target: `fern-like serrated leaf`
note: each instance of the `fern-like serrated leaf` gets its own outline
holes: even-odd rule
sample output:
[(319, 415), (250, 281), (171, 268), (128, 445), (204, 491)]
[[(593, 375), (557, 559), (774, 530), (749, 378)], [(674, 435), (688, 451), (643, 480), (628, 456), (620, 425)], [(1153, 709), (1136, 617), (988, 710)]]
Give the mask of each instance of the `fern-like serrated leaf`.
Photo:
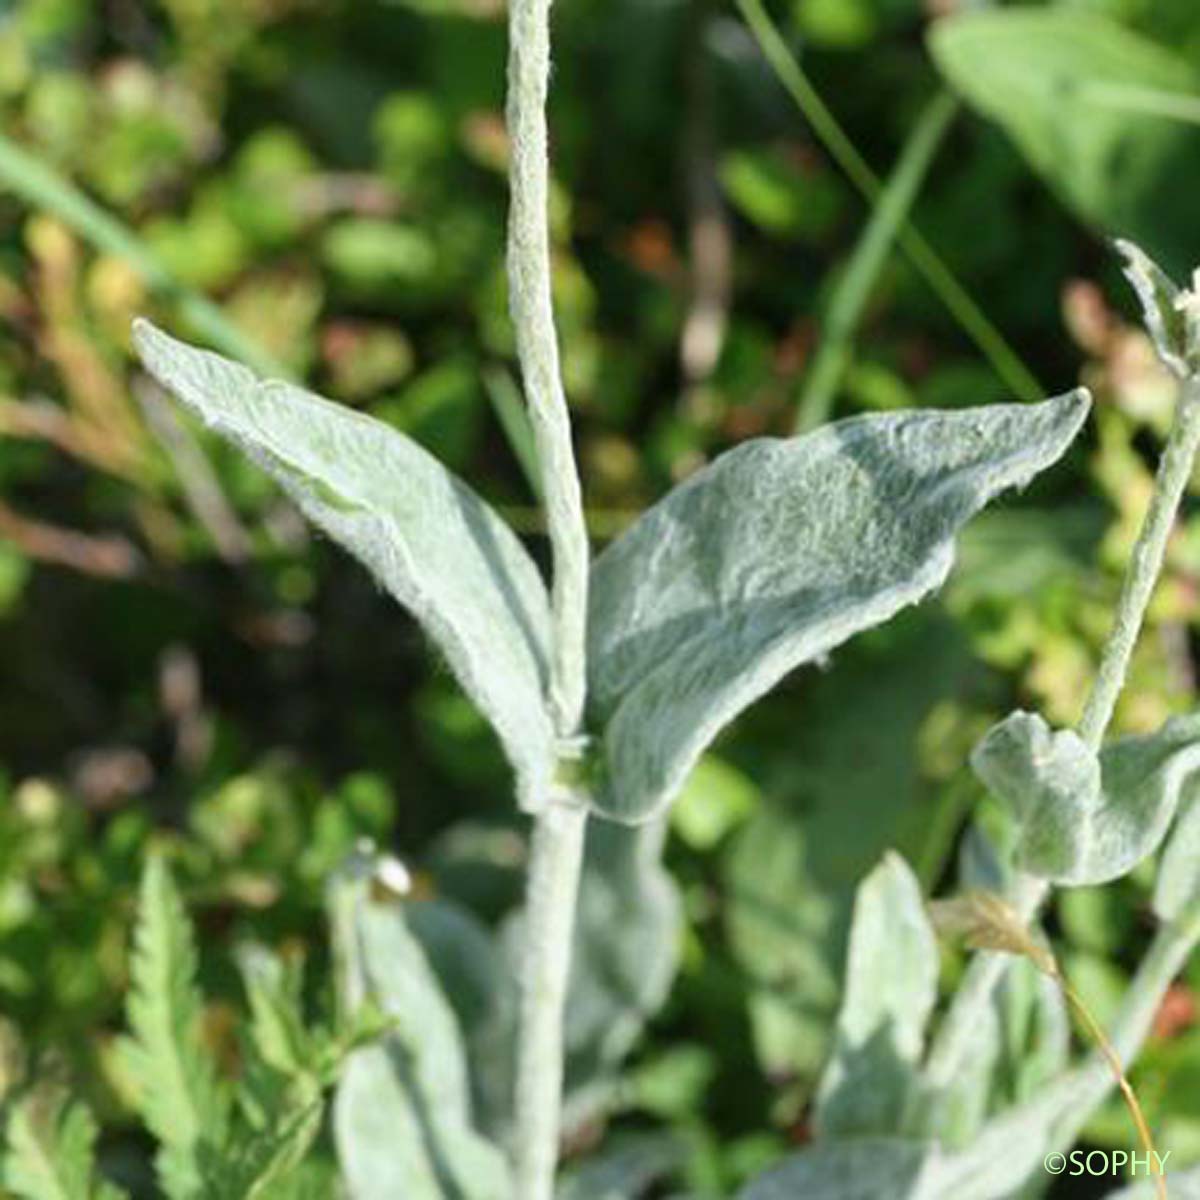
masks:
[(276, 954), (264, 946), (249, 944), (239, 949), (238, 962), (250, 1010), (248, 1039), (256, 1054), (273, 1069), (288, 1075), (305, 1075), (314, 1072), (319, 1048), (305, 1025), (301, 1002), (299, 974), (289, 970)]
[(268, 1128), (257, 1130), (243, 1124), (234, 1128), (229, 1144), (208, 1172), (214, 1194), (225, 1200), (266, 1200), (304, 1158), (319, 1131), (324, 1105), (319, 1096), (280, 1113)]
[(44, 1106), (35, 1095), (27, 1098), (13, 1110), (8, 1123), (2, 1182), (4, 1189), (20, 1200), (119, 1200), (125, 1194), (106, 1181), (93, 1184), (97, 1127), (89, 1110), (83, 1104), (55, 1102)]
[(127, 1013), (131, 1034), (122, 1047), (139, 1092), (139, 1108), (144, 1121), (161, 1146), (156, 1164), (162, 1189), (173, 1200), (195, 1200), (211, 1193), (205, 1186), (204, 1165), (212, 1148), (223, 1143), (229, 1111), (212, 1063), (201, 1044), (202, 1000), (196, 984), (197, 958), (193, 931), (178, 891), (162, 858), (150, 857), (142, 877)]

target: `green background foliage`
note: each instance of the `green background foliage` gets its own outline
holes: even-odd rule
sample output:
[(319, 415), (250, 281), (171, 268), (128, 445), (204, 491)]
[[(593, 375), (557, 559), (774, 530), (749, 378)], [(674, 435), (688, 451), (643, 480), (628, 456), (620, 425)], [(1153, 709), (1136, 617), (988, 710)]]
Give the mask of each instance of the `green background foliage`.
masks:
[[(416, 905), (449, 899), (494, 925), (513, 907), (526, 834), (498, 743), (407, 618), (346, 556), (310, 532), (264, 476), (161, 399), (133, 364), (128, 327), (139, 312), (201, 342), (212, 326), (200, 292), (278, 369), (411, 435), (471, 483), (548, 559), (521, 447), (504, 280), (503, 11), (496, 0), (18, 0), (0, 10), (0, 1102), (69, 1089), (93, 1109), (102, 1169), (135, 1196), (154, 1196), (153, 1147), (136, 1124), (139, 1082), (121, 1038), (138, 880), (151, 848), (167, 855), (196, 926), (204, 1048), (223, 1078), (238, 1074), (246, 1003), (238, 947), (257, 942), (299, 969), (310, 1012), (332, 1005), (323, 905), (324, 882), (362, 837), (392, 848), (414, 872)], [(674, 990), (622, 1072), (608, 1118), (577, 1122), (567, 1150), (575, 1188), (618, 1168), (702, 1198), (722, 1196), (808, 1138), (814, 1088), (831, 1043), (853, 889), (889, 846), (908, 857), (926, 894), (955, 877), (968, 813), (1001, 823), (967, 768), (969, 749), (996, 718), (1019, 704), (1062, 726), (1077, 718), (1142, 509), (1173, 398), (1103, 237), (1136, 234), (1181, 278), (1200, 258), (1194, 199), (1200, 188), (1200, 12), (1192, 0), (1078, 0), (1015, 6), (1025, 22), (1103, 22), (1050, 48), (1037, 27), (1039, 80), (1096, 82), (1133, 37), (1184, 110), (1171, 118), (1109, 106), (1103, 122), (1075, 121), (1003, 63), (1033, 68), (1017, 27), (924, 41), (932, 13), (972, 6), (907, 0), (793, 0), (770, 7), (813, 84), (872, 168), (885, 177), (940, 88), (963, 89), (911, 212), (913, 221), (1047, 393), (1087, 383), (1099, 399), (1087, 434), (1061, 467), (968, 528), (955, 572), (936, 598), (799, 673), (743, 716), (702, 761), (671, 816), (665, 856), (682, 889), (685, 926)], [(598, 547), (674, 483), (744, 437), (790, 432), (872, 206), (864, 203), (770, 70), (737, 7), (712, 0), (557, 0), (552, 202), (556, 301), (590, 525)], [(891, 240), (860, 288), (832, 406), (835, 417), (921, 405), (949, 409), (1009, 398), (1012, 390)], [(1118, 716), (1120, 730), (1141, 733), (1195, 707), (1195, 631), (1200, 618), (1200, 518), (1186, 508)], [(1067, 972), (1100, 1018), (1109, 1012), (1153, 926), (1148, 874), (1062, 892), (1050, 920)], [(1171, 992), (1135, 1081), (1158, 1138), (1177, 1164), (1200, 1160), (1200, 964)], [(117, 239), (31, 191), (23, 155), (71, 181), (125, 227)], [(1114, 1102), (1086, 1130), (1089, 1145), (1127, 1148), (1126, 1113)], [(317, 1196), (334, 1153), (325, 1127), (310, 1157)], [(65, 1110), (62, 1136), (93, 1136), (78, 1110)], [(962, 968), (944, 952), (944, 984)]]

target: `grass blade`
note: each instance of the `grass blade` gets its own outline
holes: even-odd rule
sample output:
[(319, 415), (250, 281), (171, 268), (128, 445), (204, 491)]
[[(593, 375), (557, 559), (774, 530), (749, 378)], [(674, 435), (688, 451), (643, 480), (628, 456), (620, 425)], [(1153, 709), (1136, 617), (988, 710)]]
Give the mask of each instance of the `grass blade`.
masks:
[(908, 216), (957, 109), (957, 101), (943, 90), (928, 104), (908, 138), (895, 167), (854, 250), (850, 263), (832, 298), (822, 332), (819, 348), (806, 378), (798, 405), (797, 432), (807, 432), (827, 420), (852, 354), (852, 341), (875, 283)]
[(100, 251), (125, 260), (152, 290), (174, 303), (180, 315), (192, 326), (196, 334), (226, 354), (240, 360), (262, 374), (277, 376), (291, 374), (256, 342), (238, 329), (212, 301), (176, 280), (145, 242), (131, 229), (38, 158), (17, 146), (11, 139), (0, 134), (0, 182), (33, 207), (55, 215)]
[[(777, 78), (793, 98), (823, 145), (859, 192), (873, 206), (880, 202), (884, 188), (879, 178), (862, 157), (810, 81), (759, 0), (736, 0), (737, 6)], [(1045, 395), (1046, 391), (940, 257), (910, 221), (904, 221), (897, 235), (898, 244), (1006, 385), (1022, 400), (1033, 401)]]

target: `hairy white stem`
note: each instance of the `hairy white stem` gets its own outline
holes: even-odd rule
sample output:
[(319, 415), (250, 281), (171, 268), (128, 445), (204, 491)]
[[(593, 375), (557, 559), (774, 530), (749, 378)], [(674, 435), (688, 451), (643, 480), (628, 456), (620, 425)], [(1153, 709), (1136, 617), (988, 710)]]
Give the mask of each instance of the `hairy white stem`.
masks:
[(588, 549), (580, 486), (572, 447), (570, 419), (562, 383), (552, 303), (548, 218), (548, 159), (545, 109), (549, 72), (549, 0), (513, 0), (510, 4), (507, 122), (511, 146), (511, 200), (508, 235), (509, 298), (527, 403), (536, 440), (554, 569), (552, 598), (555, 630), (552, 697), (559, 733), (568, 737), (576, 732), (583, 712)]
[(1149, 603), (1164, 562), (1168, 540), (1200, 446), (1200, 379), (1193, 377), (1184, 384), (1173, 426), (1159, 465), (1154, 492), (1133, 553), (1101, 664), (1079, 725), (1080, 736), (1094, 749), (1098, 749), (1110, 722)]
[[(586, 692), (586, 628), (589, 549), (553, 315), (548, 217), (548, 140), (545, 110), (550, 69), (549, 0), (510, 0), (507, 122), (511, 147), (508, 264), (510, 303), (527, 404), (533, 429), (553, 560), (552, 600), (553, 644), (549, 702), (563, 753), (560, 774), (577, 773), (571, 759), (581, 728)], [(514, 1159), (516, 1194), (523, 1200), (552, 1200), (560, 1137), (563, 1073), (563, 1021), (587, 815), (585, 799), (574, 787), (555, 787), (535, 820), (528, 876), (517, 1073)]]
[(565, 1003), (576, 902), (586, 823), (585, 805), (556, 803), (537, 819), (531, 845), (524, 937), (525, 962), (522, 997), (520, 1054), (516, 1099), (515, 1194), (525, 1200), (552, 1200), (558, 1152), (563, 1072), (562, 1016)]
[[(1192, 377), (1183, 386), (1172, 428), (1158, 467), (1154, 491), (1131, 557), (1102, 660), (1079, 725), (1079, 734), (1095, 750), (1099, 749), (1111, 719), (1145, 615), (1164, 562), (1168, 540), (1200, 446), (1200, 378)], [(982, 951), (974, 957), (934, 1042), (926, 1066), (926, 1080), (933, 1087), (945, 1087), (957, 1073), (971, 1051), (973, 1031), (1010, 965), (1010, 956)], [(1011, 899), (1024, 919), (1032, 919), (1052, 891), (1045, 881), (1022, 874), (1014, 881)]]

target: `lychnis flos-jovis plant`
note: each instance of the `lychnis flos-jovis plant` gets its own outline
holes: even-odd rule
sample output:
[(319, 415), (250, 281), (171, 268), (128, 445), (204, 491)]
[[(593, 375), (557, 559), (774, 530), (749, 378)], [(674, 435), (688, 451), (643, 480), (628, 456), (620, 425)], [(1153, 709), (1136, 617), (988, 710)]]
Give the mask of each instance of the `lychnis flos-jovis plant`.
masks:
[[(957, 531), (1000, 491), (1023, 485), (1065, 453), (1086, 418), (1089, 400), (1081, 390), (1038, 404), (864, 416), (791, 440), (759, 439), (731, 450), (663, 499), (593, 562), (589, 555), (553, 321), (546, 216), (547, 0), (515, 0), (510, 6), (509, 123), (512, 147), (509, 271), (512, 309), (553, 554), (550, 591), (520, 541), (481, 497), (398, 431), (284, 382), (261, 382), (246, 369), (138, 323), (134, 340), (147, 369), (180, 400), (269, 472), (314, 523), (361, 561), (422, 626), (495, 731), (515, 772), (517, 803), (533, 820), (526, 909), (497, 948), (484, 931), (452, 911), (416, 930), (401, 906), (378, 900), (371, 861), (355, 861), (330, 886), (330, 904), (343, 1007), (384, 1013), (387, 1033), (351, 1054), (338, 1087), (334, 1124), (346, 1185), (359, 1200), (548, 1200), (554, 1193), (564, 1079), (605, 979), (631, 977), (652, 1006), (669, 980), (676, 901), (657, 863), (663, 814), (706, 747), (726, 724), (785, 675), (934, 591), (949, 573)], [(1021, 1187), (1045, 1147), (1065, 1142), (1111, 1079), (1093, 1063), (1065, 1072), (1065, 1044), (1034, 1099), (1010, 1113), (995, 1113), (989, 1071), (962, 1069), (964, 1029), (993, 1028), (997, 959), (981, 960), (927, 1052), (926, 1028), (936, 999), (936, 944), (912, 872), (892, 856), (863, 884), (856, 910), (838, 1039), (819, 1095), (819, 1143), (749, 1189), (748, 1197), (1001, 1197)], [(1194, 753), (1190, 723), (1097, 753), (1200, 431), (1195, 314), (1154, 267), (1129, 252), (1159, 350), (1185, 380), (1179, 421), (1100, 683), (1079, 735), (1051, 733), (1034, 718), (1013, 717), (980, 748), (978, 770), (1015, 815), (1009, 901), (1031, 914), (1049, 885), (1112, 878), (1152, 851), (1189, 793)], [(1149, 961), (1112, 1040), (1128, 1056), (1145, 1035), (1146, 1007), (1199, 932), (1194, 813), (1186, 808), (1166, 856), (1159, 902), (1166, 939)], [(471, 945), (479, 971), (447, 988), (438, 947)], [(603, 1003), (608, 1060), (624, 1051), (643, 1012), (610, 1022)], [(1062, 1027), (1056, 993), (1027, 982), (1029, 1003), (1048, 1027)], [(608, 822), (593, 829), (578, 911), (587, 818)]]

